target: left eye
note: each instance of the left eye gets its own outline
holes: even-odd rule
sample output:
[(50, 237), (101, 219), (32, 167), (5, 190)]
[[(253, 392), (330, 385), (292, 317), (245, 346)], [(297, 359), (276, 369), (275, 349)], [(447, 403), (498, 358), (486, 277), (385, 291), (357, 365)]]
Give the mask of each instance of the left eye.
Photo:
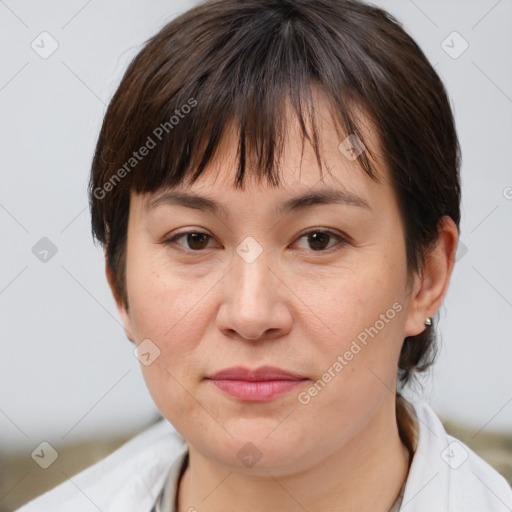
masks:
[[(333, 247), (326, 247), (332, 239), (337, 239), (340, 244), (343, 245), (348, 242), (345, 238), (331, 231), (326, 230), (315, 229), (301, 235), (298, 240), (305, 238), (314, 252), (322, 252)], [(207, 247), (208, 240), (212, 238), (211, 236), (202, 232), (190, 231), (177, 234), (161, 243), (167, 245), (172, 245), (176, 244), (182, 247), (177, 241), (185, 237), (188, 247), (184, 247), (185, 250), (189, 250), (195, 252), (199, 252)]]
[(348, 241), (343, 237), (333, 232), (328, 230), (323, 230), (315, 229), (303, 234), (299, 239), (300, 240), (303, 238), (307, 238), (307, 241), (314, 250), (316, 252), (321, 252), (326, 250), (325, 244), (329, 245), (329, 239), (337, 239), (340, 245), (344, 245)]

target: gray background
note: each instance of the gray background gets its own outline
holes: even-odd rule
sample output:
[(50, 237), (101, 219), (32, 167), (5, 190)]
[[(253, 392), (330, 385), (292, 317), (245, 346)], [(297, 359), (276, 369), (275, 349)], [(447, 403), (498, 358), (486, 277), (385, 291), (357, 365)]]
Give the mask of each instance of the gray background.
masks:
[[(0, 451), (32, 450), (42, 441), (59, 444), (109, 432), (130, 432), (152, 420), (158, 413), (145, 386), (132, 345), (126, 339), (104, 276), (103, 252), (92, 244), (86, 189), (91, 158), (105, 108), (126, 67), (145, 40), (176, 15), (195, 4), (189, 1), (96, 0), (48, 1), (0, 0), (0, 132), (1, 148), (0, 229), (2, 236), (0, 275), (1, 346), (0, 361)], [(512, 338), (509, 327), (512, 316), (512, 176), (510, 158), (512, 135), (512, 1), (397, 0), (376, 2), (396, 16), (423, 49), (447, 86), (455, 113), (463, 153), (461, 247), (447, 297), (440, 311), (441, 353), (434, 370), (417, 393), (443, 415), (467, 422), (476, 430), (512, 430)], [(60, 45), (46, 60), (30, 47), (33, 40), (42, 47), (40, 32), (47, 31)], [(45, 236), (57, 247), (57, 253), (42, 263), (31, 250)], [(470, 47), (455, 59), (444, 50), (449, 44), (452, 54), (462, 48), (454, 30), (466, 40)]]

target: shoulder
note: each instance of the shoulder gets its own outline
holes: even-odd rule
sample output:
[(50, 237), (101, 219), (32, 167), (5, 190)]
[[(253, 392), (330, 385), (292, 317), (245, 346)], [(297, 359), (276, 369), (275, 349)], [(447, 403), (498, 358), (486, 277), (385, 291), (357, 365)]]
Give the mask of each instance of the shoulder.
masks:
[(58, 486), (20, 508), (17, 512), (61, 512), (73, 510), (74, 512), (121, 511), (125, 512), (149, 510), (159, 492), (169, 468), (186, 448), (186, 442), (166, 419), (162, 419), (133, 438), (104, 459), (67, 480)]
[(402, 507), (408, 505), (407, 512), (420, 511), (425, 509), (455, 512), (504, 512), (512, 510), (512, 491), (505, 478), (461, 441), (447, 434), (438, 416), (426, 402), (412, 403), (418, 430), (417, 444), (406, 485)]

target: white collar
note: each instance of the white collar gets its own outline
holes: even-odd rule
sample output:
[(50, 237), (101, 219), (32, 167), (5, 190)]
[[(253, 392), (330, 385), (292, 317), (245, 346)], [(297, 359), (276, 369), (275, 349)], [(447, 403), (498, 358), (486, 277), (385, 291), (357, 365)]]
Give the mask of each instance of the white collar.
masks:
[(457, 512), (512, 512), (512, 490), (504, 478), (495, 470), (462, 442), (447, 434), (437, 415), (427, 403), (422, 401), (413, 404), (419, 427), (419, 439), (411, 465), (400, 510), (406, 512), (444, 511)]

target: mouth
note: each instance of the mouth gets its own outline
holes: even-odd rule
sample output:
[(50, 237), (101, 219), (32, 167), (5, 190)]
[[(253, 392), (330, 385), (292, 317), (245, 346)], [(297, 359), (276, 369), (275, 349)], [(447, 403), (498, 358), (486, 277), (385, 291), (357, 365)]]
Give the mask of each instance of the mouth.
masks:
[(276, 367), (265, 366), (255, 369), (251, 369), (239, 366), (225, 369), (215, 373), (206, 378), (214, 384), (216, 388), (229, 395), (239, 400), (255, 402), (264, 402), (272, 400), (290, 391), (308, 379), (301, 375)]

